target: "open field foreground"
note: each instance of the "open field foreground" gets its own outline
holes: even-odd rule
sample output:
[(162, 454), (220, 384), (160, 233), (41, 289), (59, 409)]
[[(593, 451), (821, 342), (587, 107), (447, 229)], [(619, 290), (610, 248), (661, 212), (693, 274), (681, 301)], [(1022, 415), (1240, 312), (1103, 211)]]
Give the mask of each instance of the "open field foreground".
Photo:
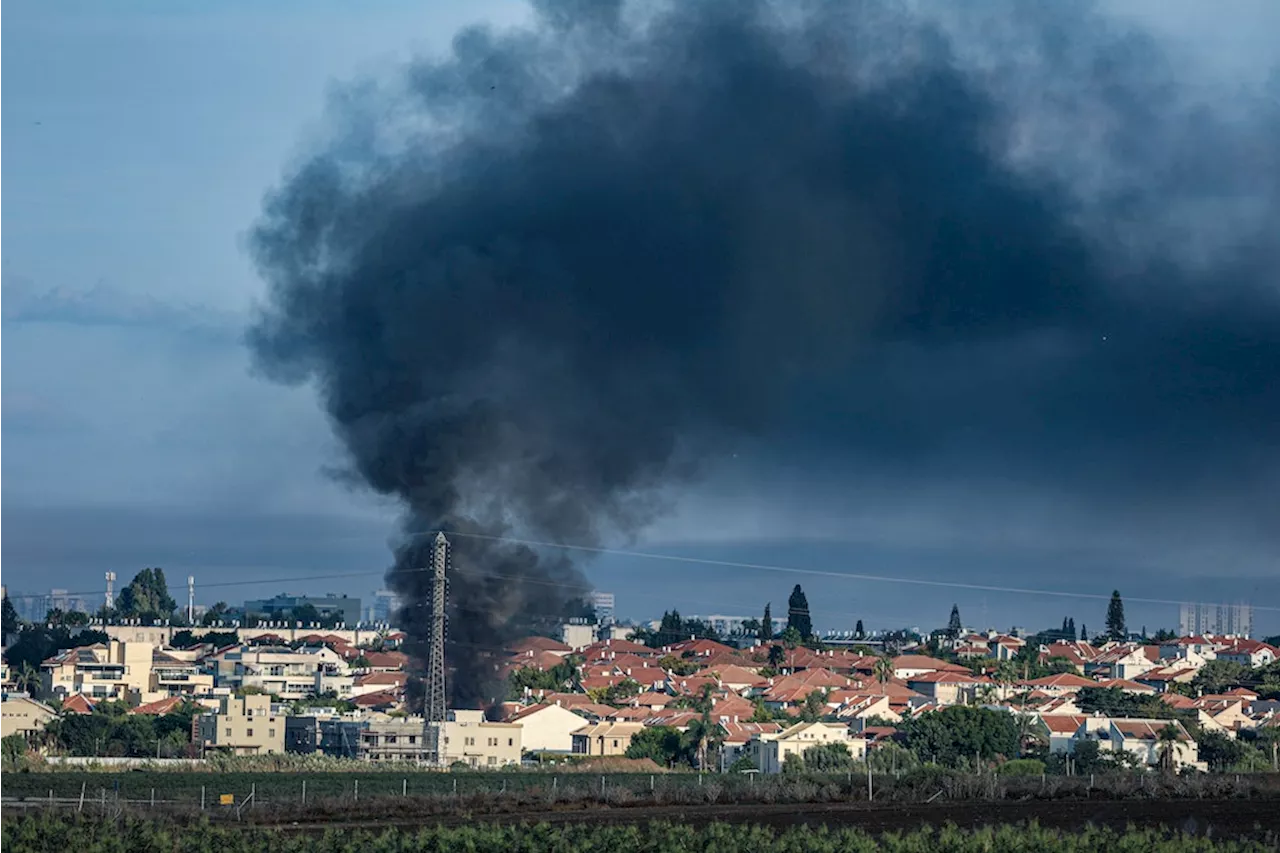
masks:
[(205, 821), (178, 823), (128, 818), (118, 821), (50, 814), (7, 817), (3, 823), (3, 849), (12, 853), (131, 851), (137, 853), (204, 853), (215, 850), (245, 853), (407, 853), (411, 851), (490, 851), (536, 853), (543, 851), (609, 851), (613, 853), (677, 853), (681, 851), (824, 853), (883, 850), (905, 853), (940, 853), (1052, 851), (1059, 853), (1130, 851), (1177, 853), (1275, 850), (1275, 837), (1224, 838), (1147, 828), (1086, 827), (1078, 831), (1065, 831), (1033, 823), (971, 829), (952, 825), (875, 833), (844, 825), (776, 827), (743, 823), (713, 822), (702, 825), (657, 821), (640, 824), (478, 824), (424, 828), (415, 830), (347, 828), (314, 833), (249, 826), (215, 825)]

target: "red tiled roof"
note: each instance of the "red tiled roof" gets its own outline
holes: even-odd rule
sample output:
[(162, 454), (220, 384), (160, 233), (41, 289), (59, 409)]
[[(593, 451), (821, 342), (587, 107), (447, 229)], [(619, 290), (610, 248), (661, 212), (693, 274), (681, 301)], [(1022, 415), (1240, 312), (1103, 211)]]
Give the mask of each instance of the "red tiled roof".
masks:
[[(514, 722), (524, 719), (536, 713), (552, 707), (556, 707), (555, 705), (546, 703), (541, 703), (523, 708), (510, 716), (507, 721)], [(586, 721), (584, 717), (584, 725)]]
[(399, 671), (390, 671), (388, 672), (372, 672), (357, 677), (354, 683), (359, 686), (376, 685), (384, 685), (402, 687), (407, 683), (407, 674)]
[(529, 652), (539, 652), (543, 651), (567, 653), (572, 651), (571, 647), (562, 642), (541, 636), (531, 636), (520, 640), (507, 647), (507, 651), (516, 654), (523, 654)]
[(396, 705), (400, 701), (398, 696), (393, 691), (379, 691), (358, 696), (351, 700), (358, 706), (368, 708), (380, 707)]
[(1098, 682), (1072, 673), (1059, 673), (1050, 676), (1018, 682), (1019, 685), (1031, 687), (1074, 688), (1095, 687), (1099, 686)]
[(170, 713), (177, 707), (181, 706), (184, 700), (180, 697), (171, 697), (148, 703), (142, 704), (129, 710), (129, 714), (148, 715), (162, 715)]
[(1087, 718), (1085, 715), (1071, 715), (1067, 714), (1053, 715), (1041, 715), (1040, 720), (1052, 734), (1069, 735), (1075, 733)]
[(725, 732), (723, 743), (744, 744), (755, 734), (770, 734), (780, 732), (782, 728), (781, 724), (776, 722), (755, 723), (749, 722), (721, 722), (720, 726)]
[(664, 706), (675, 700), (676, 697), (663, 693), (659, 693), (651, 691), (647, 691), (639, 694), (631, 700), (632, 705)]
[(969, 672), (968, 668), (963, 666), (924, 655), (906, 654), (892, 658), (892, 665), (895, 671), (901, 669), (961, 672)]
[(615, 719), (641, 722), (654, 715), (660, 713), (647, 706), (628, 706), (616, 710), (611, 716)]
[(727, 666), (709, 667), (695, 673), (692, 677), (716, 678), (720, 683), (731, 684), (739, 684), (753, 687), (766, 685), (769, 681), (753, 672), (736, 665)]
[(1156, 693), (1155, 688), (1133, 681), (1119, 678), (1104, 680), (1098, 685), (1105, 688), (1116, 688), (1132, 692), (1147, 693)]
[(410, 660), (405, 653), (396, 651), (382, 652), (368, 651), (363, 653), (371, 668), (392, 669), (401, 669)]
[(95, 704), (82, 694), (72, 694), (63, 701), (61, 707), (62, 712), (66, 713), (85, 714), (91, 714)]

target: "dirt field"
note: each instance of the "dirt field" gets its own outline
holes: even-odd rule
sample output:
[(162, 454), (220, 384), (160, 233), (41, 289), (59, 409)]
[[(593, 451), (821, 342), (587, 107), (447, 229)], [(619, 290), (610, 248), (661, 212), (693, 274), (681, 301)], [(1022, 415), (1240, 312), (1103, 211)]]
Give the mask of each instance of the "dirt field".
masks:
[(331, 821), (280, 824), (281, 830), (315, 831), (336, 826), (377, 828), (393, 825), (404, 829), (429, 824), (453, 825), (481, 821), (507, 823), (522, 822), (628, 824), (658, 820), (701, 825), (715, 821), (762, 824), (778, 828), (799, 825), (855, 826), (871, 833), (914, 829), (927, 824), (937, 825), (949, 822), (964, 827), (1037, 821), (1041, 826), (1073, 831), (1090, 824), (1123, 830), (1127, 826), (1167, 828), (1217, 838), (1280, 836), (1280, 801), (1238, 799), (1185, 801), (1155, 800), (1096, 800), (959, 803), (928, 805), (881, 805), (861, 803), (713, 805), (610, 808), (522, 812), (498, 815), (444, 816), (419, 821), (348, 819), (337, 816)]

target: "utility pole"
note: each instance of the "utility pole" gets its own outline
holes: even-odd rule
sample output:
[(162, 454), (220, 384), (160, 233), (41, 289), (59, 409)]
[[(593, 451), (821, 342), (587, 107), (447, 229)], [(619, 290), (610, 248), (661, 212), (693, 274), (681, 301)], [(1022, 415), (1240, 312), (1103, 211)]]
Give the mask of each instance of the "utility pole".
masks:
[(194, 576), (188, 576), (187, 580), (188, 586), (188, 596), (187, 619), (189, 627), (194, 623)]

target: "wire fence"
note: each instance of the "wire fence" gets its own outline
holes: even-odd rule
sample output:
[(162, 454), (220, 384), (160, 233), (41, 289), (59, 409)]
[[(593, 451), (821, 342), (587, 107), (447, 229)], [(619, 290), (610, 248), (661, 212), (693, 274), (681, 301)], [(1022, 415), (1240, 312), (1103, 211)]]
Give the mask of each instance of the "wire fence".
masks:
[(1048, 775), (1011, 777), (993, 773), (961, 773), (928, 769), (894, 774), (837, 773), (793, 775), (665, 773), (652, 774), (434, 773), (306, 774), (208, 774), (205, 779), (170, 773), (76, 774), (6, 774), (2, 802), (5, 809), (54, 809), (112, 817), (128, 812), (204, 813), (211, 818), (244, 819), (257, 813), (372, 810), (418, 816), (464, 811), (505, 811), (515, 807), (594, 802), (608, 805), (844, 802), (919, 803), (1043, 799), (1212, 799), (1280, 797), (1280, 773), (1177, 776), (1151, 773), (1116, 773), (1071, 777)]

